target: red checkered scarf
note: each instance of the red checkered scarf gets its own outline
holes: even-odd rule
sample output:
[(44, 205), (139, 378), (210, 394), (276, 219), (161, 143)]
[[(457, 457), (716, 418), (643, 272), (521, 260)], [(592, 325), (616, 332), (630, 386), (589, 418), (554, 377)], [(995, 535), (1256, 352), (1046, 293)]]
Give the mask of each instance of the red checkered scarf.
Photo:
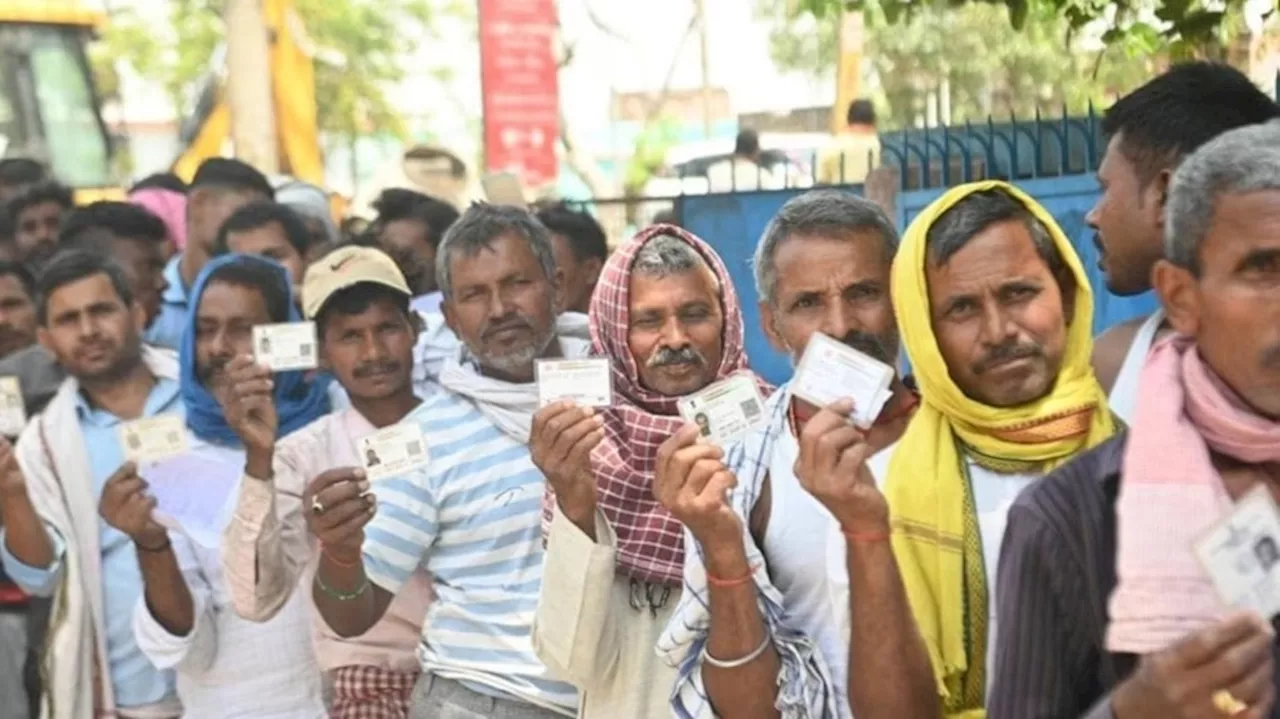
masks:
[[(684, 555), (683, 526), (654, 499), (652, 485), (659, 445), (683, 426), (677, 408), (678, 398), (653, 393), (641, 385), (636, 362), (629, 349), (629, 280), (636, 255), (647, 241), (658, 235), (669, 235), (690, 244), (712, 269), (720, 284), (724, 319), (723, 348), (717, 379), (748, 370), (743, 344), (743, 323), (739, 302), (730, 275), (714, 250), (700, 239), (673, 225), (655, 225), (642, 231), (612, 254), (602, 271), (589, 308), (593, 355), (610, 358), (614, 392), (613, 405), (602, 412), (606, 437), (594, 451), (590, 460), (598, 484), (598, 505), (613, 527), (618, 539), (617, 558), (619, 570), (632, 578), (650, 583), (679, 586), (682, 582)], [(553, 498), (549, 490), (544, 513), (548, 519)], [(769, 386), (757, 378), (765, 395)]]

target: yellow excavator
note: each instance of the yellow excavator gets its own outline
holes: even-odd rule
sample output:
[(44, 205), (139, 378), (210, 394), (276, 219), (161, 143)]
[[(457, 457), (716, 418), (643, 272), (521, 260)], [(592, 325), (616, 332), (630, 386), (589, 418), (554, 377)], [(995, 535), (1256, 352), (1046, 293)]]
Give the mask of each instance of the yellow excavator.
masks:
[[(77, 0), (0, 0), (0, 154), (32, 157), (48, 164), (57, 178), (76, 189), (80, 201), (120, 195), (119, 179), (112, 175), (110, 134), (102, 118), (100, 98), (95, 88), (84, 48), (107, 19), (103, 14), (86, 8)], [(294, 14), (292, 0), (264, 0), (263, 15), (271, 36), (271, 69), (281, 170), (300, 179), (323, 186), (323, 166), (317, 130), (313, 62), (303, 47), (302, 26)], [(203, 159), (224, 154), (230, 133), (230, 114), (223, 91), (221, 72), (211, 72), (194, 115), (182, 123), (181, 138), (184, 149), (174, 163), (173, 171), (188, 180)]]

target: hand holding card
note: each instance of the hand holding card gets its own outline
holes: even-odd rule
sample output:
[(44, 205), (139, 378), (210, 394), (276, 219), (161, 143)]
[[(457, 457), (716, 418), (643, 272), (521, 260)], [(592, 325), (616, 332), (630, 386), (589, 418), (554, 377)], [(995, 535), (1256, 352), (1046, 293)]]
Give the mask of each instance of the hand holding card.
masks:
[(892, 367), (823, 334), (817, 333), (810, 339), (791, 385), (792, 394), (820, 408), (828, 406), (844, 398), (850, 398), (854, 401), (853, 420), (855, 425), (864, 429), (871, 426), (893, 393), (889, 388), (895, 374)]
[(371, 481), (402, 475), (410, 471), (424, 467), (428, 461), (428, 452), (421, 428), (415, 423), (407, 423), (388, 427), (358, 440), (357, 449), (366, 476)]
[(1236, 502), (1231, 513), (1195, 543), (1194, 551), (1211, 578), (1224, 603), (1235, 608), (1249, 609), (1268, 619), (1280, 614), (1280, 514), (1268, 489), (1260, 484)]
[(318, 365), (317, 342), (316, 328), (313, 322), (297, 322), (262, 325), (253, 327), (253, 342), (255, 362), (276, 372), (315, 369)]
[(697, 425), (703, 440), (722, 447), (741, 437), (764, 421), (764, 402), (754, 381), (749, 375), (738, 375), (714, 384), (695, 394), (681, 399), (678, 405), (681, 416), (687, 421)]

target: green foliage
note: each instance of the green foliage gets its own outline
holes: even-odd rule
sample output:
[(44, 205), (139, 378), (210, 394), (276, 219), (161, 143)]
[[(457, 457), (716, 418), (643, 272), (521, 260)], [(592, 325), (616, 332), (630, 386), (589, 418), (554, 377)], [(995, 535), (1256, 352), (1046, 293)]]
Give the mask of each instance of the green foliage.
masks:
[[(404, 58), (421, 43), (431, 41), (431, 20), (443, 14), (463, 16), (474, 11), (465, 0), (434, 1), (418, 0), (296, 0), (295, 8), (304, 25), (311, 45), (320, 50), (315, 65), (318, 123), (322, 131), (349, 136), (368, 134), (373, 130), (403, 135), (404, 123), (387, 96), (387, 90), (404, 77)], [(169, 0), (168, 28), (158, 32), (151, 22), (126, 8), (113, 13), (98, 45), (93, 51), (94, 68), (105, 94), (112, 95), (118, 87), (117, 63), (128, 65), (143, 78), (162, 84), (181, 118), (192, 112), (201, 80), (214, 70), (210, 65), (213, 53), (223, 39), (223, 0)], [(422, 37), (411, 33), (414, 27), (423, 29)]]
[(859, 10), (879, 10), (893, 23), (900, 17), (945, 7), (955, 8), (979, 2), (1007, 8), (1009, 21), (1015, 29), (1022, 29), (1027, 20), (1038, 15), (1062, 18), (1072, 30), (1078, 31), (1098, 19), (1126, 32), (1129, 24), (1146, 11), (1153, 10), (1156, 17), (1168, 25), (1159, 32), (1170, 42), (1195, 45), (1213, 41), (1225, 18), (1243, 9), (1246, 0), (941, 0), (923, 3), (913, 0), (794, 0), (794, 6), (799, 12), (811, 14), (819, 18), (838, 16), (842, 9)]
[(624, 191), (628, 196), (640, 194), (643, 188), (658, 170), (664, 166), (668, 150), (677, 143), (679, 123), (668, 116), (662, 116), (656, 122), (648, 123), (636, 139), (634, 152), (629, 161), (625, 172)]
[[(874, 71), (882, 94), (877, 99), (885, 129), (908, 127), (927, 117), (929, 100), (946, 85), (949, 89), (952, 122), (982, 121), (989, 115), (1030, 117), (1038, 109), (1056, 114), (1064, 105), (1077, 113), (1089, 103), (1102, 104), (1111, 93), (1126, 91), (1149, 78), (1160, 55), (1167, 50), (1168, 42), (1150, 26), (1135, 27), (1127, 34), (1115, 36), (1103, 51), (1085, 52), (1072, 35), (1069, 20), (1029, 5), (1020, 30), (1015, 30), (1008, 17), (1014, 10), (1002, 4), (973, 3), (956, 7), (919, 6), (909, 14), (890, 19), (887, 5), (865, 10), (866, 34), (864, 57)], [(807, 72), (819, 77), (831, 77), (837, 62), (837, 15), (796, 12), (783, 0), (757, 0), (760, 15), (776, 20), (771, 38), (773, 60), (785, 69)]]

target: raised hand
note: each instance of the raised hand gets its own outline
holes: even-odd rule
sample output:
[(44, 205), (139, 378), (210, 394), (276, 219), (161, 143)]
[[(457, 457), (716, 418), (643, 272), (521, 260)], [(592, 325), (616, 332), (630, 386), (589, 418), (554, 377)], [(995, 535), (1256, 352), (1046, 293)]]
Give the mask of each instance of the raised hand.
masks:
[(834, 515), (844, 531), (854, 533), (887, 533), (889, 529), (887, 501), (876, 486), (874, 479), (866, 464), (873, 451), (866, 441), (865, 434), (850, 423), (849, 418), (853, 410), (853, 400), (845, 399), (836, 402), (821, 410), (806, 423), (799, 436), (799, 455), (793, 469), (801, 485)]
[(241, 355), (231, 359), (226, 368), (227, 390), (222, 398), (224, 414), (229, 425), (240, 438), (249, 454), (265, 454), (269, 457), (277, 440), (278, 420), (273, 394), (274, 385), (271, 371), (256, 364), (250, 355)]
[(327, 470), (313, 479), (303, 493), (303, 510), (308, 528), (319, 541), (327, 555), (344, 562), (356, 562), (360, 560), (364, 536), (363, 529), (376, 514), (376, 501), (369, 491), (370, 485), (361, 469), (347, 467)]
[(593, 527), (597, 495), (595, 478), (590, 469), (590, 453), (604, 438), (603, 420), (590, 408), (582, 408), (567, 400), (553, 403), (539, 410), (533, 417), (530, 441), (532, 460), (546, 477), (565, 516), (590, 534)]
[(729, 491), (737, 485), (737, 479), (723, 463), (723, 451), (718, 446), (698, 442), (701, 433), (697, 424), (686, 424), (659, 447), (654, 485), (655, 498), (674, 516), (687, 526), (700, 543), (709, 548), (728, 544), (741, 546), (742, 522), (729, 504)]
[(0, 437), (0, 503), (6, 498), (25, 494), (26, 490), (25, 479), (17, 462), (14, 447), (8, 440)]
[(1269, 623), (1252, 613), (1236, 613), (1221, 622), (1192, 634), (1165, 650), (1142, 657), (1135, 672), (1112, 693), (1112, 712), (1116, 719), (1219, 719), (1229, 716), (1239, 719), (1262, 719), (1270, 716), (1275, 699), (1273, 647), (1275, 636)]
[(157, 501), (146, 493), (147, 484), (137, 473), (134, 462), (126, 462), (109, 477), (104, 486), (99, 505), (99, 512), (106, 523), (130, 537), (139, 547), (150, 548), (162, 546), (167, 541), (167, 530), (153, 519), (152, 514)]

